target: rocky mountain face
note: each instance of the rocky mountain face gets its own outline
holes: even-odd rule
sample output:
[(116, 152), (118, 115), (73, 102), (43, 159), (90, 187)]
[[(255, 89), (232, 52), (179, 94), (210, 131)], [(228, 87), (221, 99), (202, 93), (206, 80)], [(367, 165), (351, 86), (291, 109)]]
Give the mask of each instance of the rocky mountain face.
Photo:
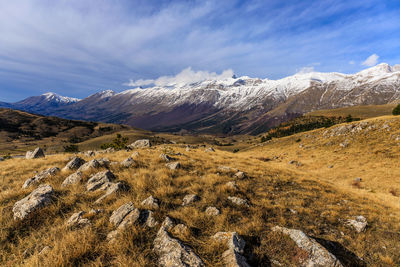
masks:
[(192, 84), (163, 87), (158, 86), (144, 89), (138, 88), (117, 93), (109, 90), (92, 95), (80, 101), (76, 100), (41, 103), (45, 96), (33, 97), (11, 105), (14, 108), (21, 109), (48, 115), (53, 115), (73, 119), (79, 119), (128, 124), (137, 127), (151, 130), (176, 132), (183, 129), (189, 131), (201, 133), (234, 134), (246, 133), (258, 134), (282, 122), (314, 110), (323, 109), (329, 109), (348, 106), (391, 103), (400, 99), (400, 65), (390, 66), (384, 63), (351, 75), (336, 73), (300, 73), (278, 80), (261, 79), (244, 76), (239, 78), (235, 77), (223, 80), (209, 80)]

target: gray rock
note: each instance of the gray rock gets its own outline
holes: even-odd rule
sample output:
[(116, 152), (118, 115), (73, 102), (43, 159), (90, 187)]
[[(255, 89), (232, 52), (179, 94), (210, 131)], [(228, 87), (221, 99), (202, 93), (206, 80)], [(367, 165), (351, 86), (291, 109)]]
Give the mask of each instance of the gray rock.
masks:
[(347, 220), (347, 225), (348, 225), (354, 228), (357, 232), (357, 233), (361, 233), (361, 232), (365, 231), (365, 230), (367, 226), (368, 225), (367, 220), (364, 216), (358, 216), (351, 220)]
[(219, 171), (224, 172), (228, 172), (232, 171), (232, 168), (231, 168), (227, 166), (219, 166), (218, 169)]
[(139, 222), (139, 221), (141, 214), (140, 210), (136, 208), (135, 208), (126, 215), (119, 224), (117, 228), (118, 231), (122, 231), (126, 229), (127, 229), (127, 227), (131, 226), (137, 222)]
[(89, 150), (90, 151), (86, 151), (84, 154), (85, 156), (90, 157), (97, 155), (96, 154), (96, 152)]
[(102, 209), (91, 209), (88, 214), (93, 216), (94, 215), (100, 214), (101, 213), (105, 211)]
[(133, 158), (138, 158), (140, 155), (141, 154), (137, 151), (136, 151), (132, 153), (131, 156)]
[(39, 183), (43, 180), (51, 176), (54, 176), (60, 172), (60, 169), (57, 167), (53, 167), (39, 173), (33, 177), (26, 180), (22, 187), (23, 189), (27, 188), (32, 185), (38, 184)]
[(121, 162), (121, 166), (126, 167), (124, 168), (128, 168), (131, 167), (136, 166), (136, 162), (134, 161), (132, 157), (130, 157)]
[(174, 160), (173, 158), (163, 153), (161, 154), (160, 154), (159, 158), (163, 161), (168, 162)]
[(230, 201), (234, 204), (235, 204), (239, 206), (244, 206), (249, 207), (248, 201), (244, 199), (237, 197), (235, 197), (229, 196), (228, 199)]
[(125, 187), (122, 183), (118, 182), (117, 183), (107, 182), (108, 183), (104, 183), (98, 190), (101, 190), (106, 191), (104, 195), (99, 198), (95, 201), (95, 204), (99, 204), (100, 203), (106, 198), (109, 196), (118, 192), (124, 191)]
[(84, 211), (80, 211), (80, 212), (75, 213), (67, 220), (66, 225), (69, 228), (73, 229), (82, 227), (90, 225), (90, 221), (87, 219), (83, 218), (83, 216), (85, 213)]
[(186, 206), (191, 204), (200, 200), (200, 199), (197, 195), (193, 194), (190, 194), (186, 195), (183, 199), (183, 201), (182, 206)]
[(205, 152), (215, 152), (215, 149), (211, 147), (209, 147), (205, 149)]
[(45, 157), (44, 151), (39, 147), (38, 147), (33, 151), (27, 151), (26, 154), (26, 159), (30, 159), (41, 158)]
[(37, 210), (47, 205), (51, 202), (51, 198), (54, 193), (53, 188), (49, 185), (41, 185), (33, 191), (26, 197), (20, 200), (14, 204), (13, 209), (14, 216), (14, 220), (21, 219), (25, 219), (29, 215), (33, 213)]
[(231, 182), (227, 182), (226, 185), (227, 188), (232, 190), (236, 190), (234, 191), (238, 190), (238, 187), (235, 181), (229, 181)]
[(82, 181), (82, 172), (78, 171), (70, 175), (63, 181), (62, 186), (64, 187), (72, 184), (76, 184)]
[(74, 158), (70, 160), (67, 164), (62, 170), (64, 171), (75, 170), (80, 168), (85, 162), (86, 161), (79, 157), (74, 157)]
[(135, 208), (132, 202), (130, 202), (121, 206), (116, 210), (113, 212), (109, 220), (113, 225), (118, 226), (122, 221), (131, 211), (135, 210)]
[(87, 182), (87, 186), (86, 184), (87, 191), (94, 191), (102, 186), (103, 184), (108, 183), (115, 179), (115, 178), (114, 174), (110, 171), (106, 170), (108, 171), (105, 171), (99, 172), (91, 176), (91, 177)]
[(141, 205), (146, 208), (151, 209), (158, 209), (159, 207), (159, 200), (153, 197), (154, 196), (149, 196), (149, 197), (141, 202)]
[(164, 220), (162, 224), (162, 228), (163, 227), (167, 230), (169, 231), (170, 230), (175, 226), (175, 224), (174, 220), (167, 216)]
[(301, 264), (304, 266), (316, 266), (337, 267), (341, 267), (343, 266), (339, 260), (325, 248), (321, 245), (314, 239), (308, 236), (303, 232), (299, 230), (285, 228), (283, 227), (276, 226), (272, 228), (273, 231), (280, 232), (284, 234), (289, 236), (296, 244), (300, 249), (304, 250), (308, 254), (308, 258)]
[(177, 239), (171, 237), (164, 226), (161, 226), (153, 243), (155, 253), (159, 256), (158, 263), (160, 266), (181, 267), (200, 267), (205, 266), (204, 262), (200, 258), (199, 256), (195, 254), (193, 250), (189, 247), (185, 245)]
[(149, 139), (140, 139), (142, 140), (138, 140), (128, 146), (128, 147), (133, 149), (136, 148), (144, 148), (151, 147), (151, 144)]
[(235, 177), (239, 179), (243, 179), (246, 178), (246, 174), (244, 172), (240, 171), (236, 173), (235, 172)]
[(207, 207), (205, 211), (207, 215), (212, 216), (216, 216), (220, 214), (220, 210), (215, 207)]
[(171, 162), (173, 163), (168, 163), (167, 162), (166, 167), (172, 170), (180, 169), (181, 167), (181, 166), (180, 162)]
[(96, 169), (100, 167), (101, 166), (98, 160), (94, 159), (87, 162), (85, 163), (77, 170), (82, 171), (86, 171), (93, 168), (94, 169)]
[(147, 226), (148, 227), (152, 228), (158, 225), (158, 222), (155, 220), (153, 212), (149, 210), (142, 210), (140, 216), (140, 220), (142, 224)]
[(247, 262), (245, 257), (242, 254), (244, 253), (245, 241), (235, 232), (218, 232), (212, 237), (215, 241), (224, 243), (228, 246), (228, 250), (224, 252), (222, 256), (225, 266), (230, 266), (247, 267), (251, 266)]
[(186, 225), (182, 224), (178, 224), (174, 226), (171, 230), (171, 232), (175, 235), (177, 235), (186, 236), (190, 234), (190, 230), (189, 229)]
[(108, 168), (110, 164), (110, 162), (108, 158), (101, 158), (99, 159), (98, 160), (98, 161), (100, 165), (100, 167)]

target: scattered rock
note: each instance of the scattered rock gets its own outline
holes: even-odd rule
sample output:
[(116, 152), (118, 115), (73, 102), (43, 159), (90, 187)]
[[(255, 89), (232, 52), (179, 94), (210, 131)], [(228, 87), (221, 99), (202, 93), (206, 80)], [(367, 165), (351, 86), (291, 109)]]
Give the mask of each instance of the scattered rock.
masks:
[(85, 163), (77, 170), (82, 171), (86, 171), (93, 168), (96, 169), (100, 167), (100, 164), (98, 160), (94, 159), (87, 162)]
[(321, 245), (314, 239), (308, 236), (303, 232), (299, 230), (285, 228), (283, 227), (276, 226), (272, 228), (273, 231), (280, 232), (284, 234), (289, 236), (297, 245), (301, 249), (308, 253), (308, 257), (301, 265), (308, 266), (318, 266), (337, 267), (341, 267), (343, 266), (339, 260), (325, 248)]
[(116, 210), (113, 212), (109, 220), (114, 226), (118, 226), (127, 215), (134, 210), (135, 210), (135, 208), (132, 202), (130, 202), (121, 206)]
[(33, 151), (27, 151), (26, 154), (26, 159), (30, 159), (41, 158), (45, 157), (44, 151), (39, 147), (38, 147)]
[(174, 160), (173, 158), (163, 153), (161, 154), (160, 154), (159, 158), (163, 161), (168, 162)]
[(229, 172), (233, 170), (229, 167), (227, 166), (226, 166), (219, 166), (218, 169), (219, 171), (224, 172)]
[(211, 147), (209, 147), (205, 149), (205, 152), (215, 152), (215, 149)]
[(126, 215), (119, 224), (117, 230), (120, 231), (124, 230), (128, 227), (139, 221), (140, 217), (140, 210), (136, 208), (135, 208)]
[(354, 228), (357, 232), (357, 233), (361, 233), (361, 232), (365, 231), (365, 230), (367, 226), (368, 225), (367, 220), (364, 216), (358, 216), (353, 220), (347, 220), (347, 225), (348, 225)]
[(95, 201), (95, 204), (97, 204), (101, 203), (104, 199), (113, 194), (125, 190), (125, 186), (121, 183), (120, 182), (116, 183), (106, 182), (108, 183), (104, 183), (99, 189), (100, 190), (106, 191), (104, 195), (99, 198)]
[(328, 169), (329, 167), (330, 169), (334, 167), (334, 165), (328, 165)]
[(236, 190), (234, 191), (238, 190), (238, 187), (235, 181), (231, 181), (226, 183), (226, 187), (232, 190)]
[(82, 172), (78, 171), (70, 175), (63, 181), (62, 186), (64, 187), (72, 184), (76, 184), (82, 181)]
[(113, 173), (110, 171), (109, 170), (105, 171), (99, 172), (91, 176), (91, 177), (87, 182), (87, 186), (86, 184), (87, 191), (94, 191), (102, 186), (103, 184), (108, 183), (115, 179), (115, 177)]
[(91, 209), (88, 214), (92, 216), (95, 215), (102, 213), (104, 210), (102, 209)]
[(69, 228), (78, 228), (90, 225), (90, 221), (89, 220), (82, 217), (85, 213), (84, 211), (80, 211), (80, 212), (75, 213), (67, 220), (66, 225)]
[(98, 160), (99, 165), (100, 163), (100, 167), (108, 168), (110, 164), (110, 162), (108, 158), (101, 158), (99, 159)]
[(190, 152), (190, 150), (191, 150), (189, 146), (186, 146), (185, 150), (186, 152)]
[(171, 162), (173, 163), (169, 163), (165, 164), (166, 167), (172, 170), (180, 169), (181, 165), (179, 162)]
[(195, 254), (191, 248), (185, 245), (177, 239), (170, 237), (163, 223), (159, 230), (155, 239), (153, 243), (155, 253), (159, 256), (158, 262), (160, 266), (187, 267), (201, 267), (205, 265), (201, 259)]
[(248, 201), (244, 199), (237, 197), (235, 197), (229, 196), (228, 199), (230, 201), (234, 204), (235, 204), (239, 206), (244, 206), (249, 207)]
[(26, 180), (22, 187), (23, 189), (27, 188), (32, 185), (38, 184), (39, 183), (43, 180), (51, 176), (54, 176), (61, 171), (60, 170), (58, 167), (53, 167), (39, 173), (33, 177)]
[(64, 171), (75, 170), (80, 168), (85, 162), (86, 161), (79, 157), (74, 157), (74, 158), (70, 160), (67, 164), (62, 170)]
[(154, 196), (149, 196), (148, 198), (141, 202), (141, 205), (149, 209), (158, 209), (159, 207), (159, 200), (153, 197)]
[(182, 207), (183, 206), (187, 206), (191, 204), (200, 200), (200, 199), (197, 195), (193, 194), (190, 194), (186, 195), (183, 199)]
[(136, 148), (144, 148), (151, 147), (151, 144), (149, 139), (140, 139), (142, 140), (138, 140), (128, 146), (128, 147), (133, 149)]
[(97, 154), (93, 151), (89, 150), (90, 151), (86, 151), (84, 154), (85, 156), (90, 157), (94, 156)]
[(218, 232), (212, 237), (215, 241), (224, 243), (228, 246), (228, 250), (224, 252), (222, 256), (225, 266), (250, 267), (245, 258), (242, 254), (244, 253), (245, 241), (235, 232)]
[(134, 161), (132, 157), (128, 157), (128, 158), (121, 162), (121, 165), (126, 168), (133, 167), (131, 166), (136, 166), (136, 162)]
[(33, 191), (26, 197), (20, 200), (14, 204), (13, 209), (14, 216), (14, 220), (20, 219), (22, 220), (35, 211), (47, 205), (51, 202), (51, 198), (54, 192), (52, 187), (49, 185), (41, 185)]
[(235, 177), (239, 179), (243, 179), (246, 178), (246, 174), (244, 172), (240, 171), (236, 173), (235, 172)]
[(148, 210), (142, 210), (140, 214), (140, 220), (142, 224), (147, 226), (148, 227), (152, 228), (158, 225), (158, 223), (155, 219), (152, 211)]
[(289, 161), (289, 164), (299, 166), (299, 167), (303, 165), (302, 163), (294, 160)]
[(169, 231), (170, 230), (175, 226), (175, 224), (174, 220), (167, 216), (164, 220), (162, 224), (162, 228), (163, 227), (167, 230)]
[(362, 178), (358, 177), (354, 179), (353, 182), (358, 183), (360, 183), (362, 180)]
[(190, 234), (190, 230), (189, 229), (186, 225), (182, 224), (178, 224), (172, 228), (171, 231), (174, 235), (183, 236), (188, 236)]
[(344, 142), (340, 143), (340, 147), (345, 148), (349, 146), (350, 145), (350, 141), (346, 139)]
[(138, 158), (140, 155), (141, 154), (137, 151), (136, 151), (132, 153), (131, 156), (133, 158)]
[(220, 214), (220, 210), (215, 207), (210, 207), (212, 206), (208, 207), (207, 207), (205, 211), (207, 215), (212, 216), (216, 216)]

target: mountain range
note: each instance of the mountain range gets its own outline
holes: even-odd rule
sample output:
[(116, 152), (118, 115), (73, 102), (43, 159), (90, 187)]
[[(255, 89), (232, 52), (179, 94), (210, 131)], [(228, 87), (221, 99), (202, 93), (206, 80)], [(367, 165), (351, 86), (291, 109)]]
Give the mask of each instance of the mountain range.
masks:
[(0, 102), (0, 107), (12, 108), (45, 115), (49, 115), (72, 119), (78, 119), (125, 124), (149, 130), (175, 132), (184, 131), (200, 133), (225, 134), (259, 134), (283, 122), (314, 110), (335, 108), (359, 105), (373, 105), (395, 103), (400, 100), (400, 65), (390, 66), (386, 62), (353, 74), (309, 72), (296, 74), (279, 80), (252, 78), (246, 76), (229, 78), (222, 80), (207, 80), (191, 84), (130, 89), (119, 93), (109, 90), (103, 91), (81, 99), (60, 96), (54, 93), (49, 93), (39, 96), (34, 96), (15, 103), (8, 103)]

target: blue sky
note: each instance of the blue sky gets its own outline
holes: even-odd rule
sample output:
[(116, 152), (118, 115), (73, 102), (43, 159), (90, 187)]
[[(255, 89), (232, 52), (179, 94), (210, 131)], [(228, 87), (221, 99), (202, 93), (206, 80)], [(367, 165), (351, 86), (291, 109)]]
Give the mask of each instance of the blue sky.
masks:
[(173, 76), (185, 70), (196, 76), (218, 75), (223, 72), (228, 73), (230, 69), (237, 75), (276, 79), (291, 75), (301, 70), (332, 71), (353, 73), (376, 63), (385, 62), (392, 65), (400, 63), (400, 2), (380, 0), (342, 0), (296, 1), (291, 0), (239, 1), (232, 0), (198, 1), (73, 0), (0, 0), (0, 101), (16, 101), (32, 95), (36, 95), (51, 91), (63, 95), (82, 98), (104, 89), (119, 91), (129, 89), (133, 85), (146, 84), (162, 76)]

